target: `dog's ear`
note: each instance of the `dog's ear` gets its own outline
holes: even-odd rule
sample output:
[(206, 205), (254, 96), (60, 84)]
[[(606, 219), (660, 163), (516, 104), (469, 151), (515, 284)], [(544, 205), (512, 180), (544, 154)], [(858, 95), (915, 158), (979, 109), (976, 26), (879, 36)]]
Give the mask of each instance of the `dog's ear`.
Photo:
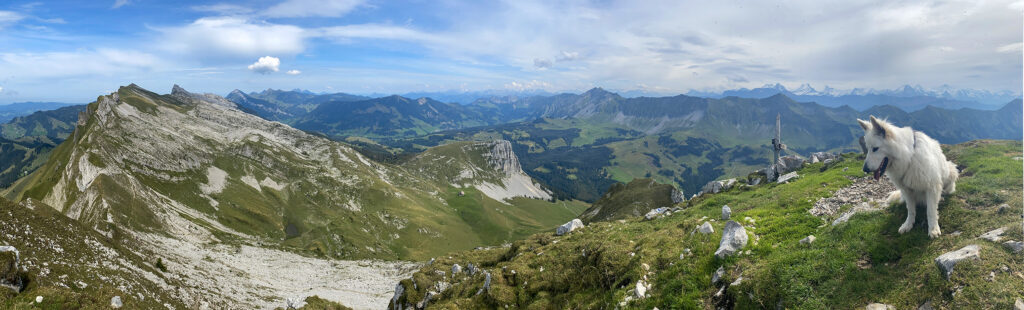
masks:
[(863, 129), (863, 130), (867, 131), (871, 129), (871, 123), (868, 122), (860, 119), (856, 119), (859, 124)]
[(872, 115), (870, 118), (871, 123), (874, 133), (882, 137), (888, 137), (889, 128), (886, 126), (885, 122), (879, 120)]

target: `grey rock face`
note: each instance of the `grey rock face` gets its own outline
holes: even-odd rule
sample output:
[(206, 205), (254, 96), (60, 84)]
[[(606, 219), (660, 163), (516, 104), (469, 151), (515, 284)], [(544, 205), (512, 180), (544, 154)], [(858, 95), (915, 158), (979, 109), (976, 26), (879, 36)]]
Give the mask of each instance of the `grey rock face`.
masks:
[(454, 276), (456, 274), (460, 273), (462, 270), (461, 266), (457, 263), (453, 265), (452, 270), (452, 275)]
[(10, 289), (17, 293), (19, 293), (23, 287), (23, 282), (19, 274), (19, 268), (20, 258), (18, 250), (12, 246), (0, 246), (0, 287), (5, 287)]
[(484, 156), (488, 158), (489, 163), (498, 170), (510, 174), (522, 172), (521, 167), (517, 157), (513, 151), (510, 141), (506, 140), (498, 140), (493, 142), (490, 152)]
[(718, 250), (716, 250), (715, 255), (720, 258), (723, 258), (734, 254), (741, 249), (747, 244), (748, 238), (744, 227), (738, 223), (731, 220), (727, 222), (723, 231), (723, 235)]
[(728, 205), (724, 205), (722, 208), (722, 220), (729, 220), (731, 215), (731, 209)]
[(1014, 309), (1017, 310), (1024, 310), (1024, 301), (1023, 301), (1019, 298), (1017, 298), (1014, 305)]
[(685, 201), (685, 194), (681, 191), (677, 189), (673, 189), (672, 193), (671, 194), (671, 199), (673, 203), (679, 203)]
[(556, 231), (556, 235), (564, 235), (573, 231), (580, 228), (585, 227), (581, 220), (577, 219), (573, 219), (573, 220), (566, 223), (558, 227)]
[(949, 279), (956, 265), (961, 262), (967, 260), (976, 260), (980, 259), (980, 249), (978, 245), (968, 245), (961, 249), (943, 254), (935, 259), (935, 263), (947, 280)]

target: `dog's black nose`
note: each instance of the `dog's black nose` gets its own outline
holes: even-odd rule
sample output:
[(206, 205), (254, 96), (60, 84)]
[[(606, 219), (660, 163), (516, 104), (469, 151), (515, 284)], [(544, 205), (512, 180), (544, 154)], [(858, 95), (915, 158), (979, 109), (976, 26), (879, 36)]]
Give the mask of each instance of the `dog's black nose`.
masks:
[(862, 169), (863, 171), (863, 172), (867, 173), (871, 173), (872, 171), (868, 168), (869, 167), (865, 164)]

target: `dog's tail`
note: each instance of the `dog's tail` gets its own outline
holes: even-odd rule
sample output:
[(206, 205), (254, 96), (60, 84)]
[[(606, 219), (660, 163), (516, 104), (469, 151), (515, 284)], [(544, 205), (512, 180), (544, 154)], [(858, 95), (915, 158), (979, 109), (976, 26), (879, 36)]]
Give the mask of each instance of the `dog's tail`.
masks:
[(886, 200), (886, 203), (890, 205), (893, 204), (898, 203), (902, 201), (902, 198), (901, 191), (897, 190), (891, 192), (888, 196)]
[(959, 171), (954, 163), (947, 161), (946, 163), (948, 167), (948, 175), (944, 178), (943, 191), (944, 194), (951, 194), (955, 192), (956, 188), (956, 183), (959, 175)]

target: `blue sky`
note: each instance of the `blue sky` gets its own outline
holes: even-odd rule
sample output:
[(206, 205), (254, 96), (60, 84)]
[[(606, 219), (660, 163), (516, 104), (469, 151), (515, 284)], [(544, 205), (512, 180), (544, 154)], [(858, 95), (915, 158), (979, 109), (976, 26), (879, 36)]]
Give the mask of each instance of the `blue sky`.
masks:
[(507, 89), (516, 90), (579, 91), (599, 86), (615, 90), (643, 90), (665, 93), (749, 87), (778, 82), (790, 87), (809, 82), (812, 86), (893, 88), (907, 83), (932, 88), (947, 84), (957, 87), (1021, 93), (1022, 77), (1022, 38), (1024, 2), (1020, 1), (714, 1), (565, 1), (545, 0), (474, 1), (274, 0), (246, 1), (198, 1), (112, 0), (108, 1), (7, 1), (0, 5), (0, 103), (24, 101), (87, 102), (124, 84), (135, 83), (158, 92), (167, 92), (174, 83), (193, 91), (225, 94), (234, 89), (299, 88), (320, 92), (391, 93), (422, 91)]

